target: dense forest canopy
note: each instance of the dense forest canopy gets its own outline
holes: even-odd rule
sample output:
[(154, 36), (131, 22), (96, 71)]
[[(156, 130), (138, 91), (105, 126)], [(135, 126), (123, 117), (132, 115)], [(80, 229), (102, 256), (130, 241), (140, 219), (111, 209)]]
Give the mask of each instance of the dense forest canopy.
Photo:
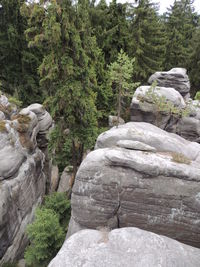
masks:
[[(160, 15), (155, 1), (141, 0), (123, 4), (114, 0), (109, 4), (104, 0), (96, 1), (82, 0), (75, 1), (67, 0), (34, 1), (16, 0), (0, 0), (0, 90), (5, 93), (16, 97), (25, 105), (35, 102), (43, 103), (48, 108), (57, 123), (51, 135), (50, 151), (54, 153), (56, 162), (62, 170), (68, 162), (74, 165), (74, 174), (82, 159), (84, 151), (93, 146), (95, 138), (101, 129), (107, 125), (108, 114), (116, 114), (116, 101), (118, 94), (116, 83), (111, 79), (109, 68), (117, 59), (120, 51), (124, 51), (134, 65), (130, 74), (132, 83), (146, 83), (150, 75), (156, 71), (163, 70), (168, 70), (174, 67), (183, 67), (188, 69), (193, 95), (200, 89), (200, 38), (199, 15), (195, 12), (192, 0), (176, 0), (166, 13)], [(127, 114), (129, 105), (127, 101), (122, 101), (125, 102), (122, 113)]]

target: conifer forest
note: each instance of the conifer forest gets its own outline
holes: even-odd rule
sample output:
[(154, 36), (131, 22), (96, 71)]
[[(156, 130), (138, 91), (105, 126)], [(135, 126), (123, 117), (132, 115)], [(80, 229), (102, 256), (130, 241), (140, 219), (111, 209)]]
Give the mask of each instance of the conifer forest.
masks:
[[(49, 149), (62, 172), (67, 163), (73, 164), (75, 173), (82, 159), (85, 150), (93, 148), (97, 135), (106, 129), (108, 114), (116, 115), (119, 107), (125, 119), (129, 117), (130, 98), (138, 85), (147, 83), (148, 77), (156, 71), (169, 70), (174, 67), (182, 67), (187, 69), (191, 83), (191, 91), (194, 98), (200, 87), (200, 38), (199, 15), (195, 12), (192, 0), (177, 0), (169, 7), (167, 12), (161, 15), (157, 4), (149, 0), (140, 0), (122, 4), (114, 0), (108, 4), (105, 0), (96, 1), (82, 0), (75, 1), (67, 0), (32, 1), (18, 0), (0, 0), (0, 91), (13, 98), (13, 99), (21, 108), (35, 102), (43, 104), (55, 121), (55, 125), (50, 137)], [(118, 83), (114, 77), (120, 77), (126, 75), (125, 80)]]

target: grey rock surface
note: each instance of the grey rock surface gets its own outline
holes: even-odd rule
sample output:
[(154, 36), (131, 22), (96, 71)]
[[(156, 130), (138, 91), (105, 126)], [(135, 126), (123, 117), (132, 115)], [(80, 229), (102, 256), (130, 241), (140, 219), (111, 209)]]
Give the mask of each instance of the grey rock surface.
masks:
[(106, 148), (116, 146), (118, 141), (124, 140), (137, 141), (141, 142), (154, 148), (159, 152), (171, 152), (180, 153), (184, 155), (190, 159), (197, 162), (200, 155), (200, 144), (186, 140), (176, 134), (167, 132), (155, 126), (155, 125), (143, 122), (130, 122), (118, 127), (114, 127), (107, 131), (101, 134), (97, 139), (96, 146), (95, 144), (96, 149), (99, 148)]
[(7, 97), (5, 95), (1, 94), (0, 97), (0, 105), (5, 106), (3, 107), (8, 107), (10, 104)]
[[(109, 115), (109, 123), (108, 121), (109, 127), (112, 127), (117, 125), (118, 118), (116, 117), (118, 116), (115, 116)], [(119, 125), (121, 125), (125, 123), (125, 122), (120, 116), (119, 118)]]
[(182, 68), (174, 68), (169, 71), (157, 72), (152, 75), (151, 76), (148, 81), (151, 85), (154, 81), (156, 81), (158, 86), (169, 87), (171, 87), (178, 91), (182, 96), (183, 96), (187, 95), (190, 90), (190, 84), (188, 76), (186, 73), (186, 69)]
[[(104, 226), (112, 228), (131, 227), (133, 226), (167, 236), (187, 244), (200, 247), (200, 168), (199, 164), (200, 158), (200, 144), (190, 142), (174, 134), (166, 132), (155, 126), (147, 123), (128, 123), (119, 127), (115, 127), (97, 137), (96, 150), (90, 153), (82, 163), (78, 171), (73, 188), (71, 201), (72, 209), (72, 215), (69, 227), (69, 232), (68, 236), (80, 229), (87, 228), (95, 229), (99, 226)], [(140, 141), (156, 149), (157, 153), (120, 148), (115, 145), (121, 140)], [(176, 162), (174, 159), (174, 153), (178, 153), (182, 157), (186, 157), (190, 160), (187, 164), (183, 162)]]
[(26, 260), (22, 259), (18, 261), (17, 267), (26, 267), (25, 261)]
[(45, 156), (39, 148), (37, 142), (37, 136), (40, 130), (37, 114), (26, 108), (10, 120), (1, 120), (0, 122), (2, 126), (0, 132), (0, 266), (6, 262), (11, 262), (21, 257), (23, 253), (28, 241), (25, 233), (27, 225), (33, 221), (35, 208), (41, 203), (46, 189), (46, 180), (47, 178), (44, 172), (44, 166)]
[(59, 171), (58, 166), (54, 166), (53, 164), (51, 171), (51, 179), (50, 192), (54, 192), (58, 190), (57, 189), (59, 184)]
[(49, 157), (48, 152), (48, 137), (51, 130), (54, 126), (53, 120), (52, 119), (50, 115), (44, 108), (41, 104), (35, 103), (27, 107), (28, 110), (36, 115), (38, 120), (38, 128), (37, 141), (37, 145), (45, 155), (44, 167), (44, 171), (46, 178), (47, 176), (46, 193), (49, 193), (51, 190), (51, 184), (52, 168), (53, 168), (51, 160)]
[(63, 172), (60, 178), (58, 189), (57, 191), (60, 192), (68, 192), (71, 188), (70, 184), (70, 180), (72, 175), (72, 171), (68, 169), (70, 168), (66, 167)]
[(5, 115), (0, 109), (0, 120), (4, 120), (5, 119)]
[(38, 119), (39, 127), (39, 132), (40, 134), (44, 134), (48, 133), (49, 128), (52, 126), (52, 119), (50, 115), (44, 108), (41, 104), (35, 103), (36, 104), (32, 104), (26, 108), (28, 109), (36, 114)]
[(156, 152), (156, 149), (155, 148), (148, 145), (144, 143), (138, 141), (124, 140), (119, 140), (117, 143), (117, 145), (118, 147), (130, 149), (135, 150), (147, 151)]
[[(143, 122), (147, 122), (155, 125), (169, 132), (175, 133), (181, 136), (190, 141), (200, 142), (200, 108), (199, 101), (192, 101), (191, 99), (186, 103), (182, 96), (177, 91), (172, 88), (158, 87), (152, 90), (151, 86), (141, 86), (136, 90), (132, 99), (131, 108), (131, 121)], [(165, 100), (160, 100), (160, 104), (155, 103), (155, 97), (164, 97)], [(151, 96), (153, 91), (153, 97)]]
[(116, 229), (109, 232), (103, 229), (99, 231), (95, 230), (83, 230), (78, 232), (65, 241), (65, 242), (55, 258), (50, 263), (47, 267), (83, 267), (133, 267), (199, 267), (200, 257), (200, 250), (196, 248), (186, 245), (166, 237), (139, 229), (130, 227), (131, 228), (126, 228)]

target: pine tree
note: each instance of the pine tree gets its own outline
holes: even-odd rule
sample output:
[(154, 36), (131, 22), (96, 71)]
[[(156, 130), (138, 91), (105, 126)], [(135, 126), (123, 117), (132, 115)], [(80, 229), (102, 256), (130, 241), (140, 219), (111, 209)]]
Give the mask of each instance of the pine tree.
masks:
[(132, 37), (132, 42), (130, 46), (130, 50), (129, 54), (135, 58), (135, 64), (133, 76), (135, 81), (140, 82), (145, 82), (151, 74), (158, 70), (162, 70), (165, 56), (165, 36), (163, 27), (158, 15), (157, 12), (156, 6), (148, 0), (139, 0), (137, 6), (132, 8), (131, 21), (130, 29), (130, 33)]
[[(93, 145), (97, 132), (97, 111), (95, 105), (96, 95), (93, 90), (96, 85), (96, 75), (92, 57), (95, 53), (94, 48), (95, 39), (91, 37), (90, 30), (87, 24), (88, 18), (88, 2), (84, 0), (79, 2), (74, 6), (70, 0), (60, 1), (51, 0), (46, 8), (45, 15), (41, 24), (40, 31), (34, 36), (29, 44), (38, 46), (45, 45), (45, 54), (42, 63), (39, 68), (41, 78), (40, 82), (49, 95), (46, 104), (50, 109), (52, 115), (56, 122), (56, 126), (52, 134), (52, 138), (51, 147), (57, 157), (57, 161), (61, 168), (66, 166), (68, 160), (72, 163), (75, 176), (78, 166), (82, 160), (84, 149)], [(42, 1), (39, 4), (41, 9), (44, 8)], [(37, 11), (34, 15), (32, 12), (32, 16), (37, 16)]]
[(189, 58), (192, 51), (191, 48), (191, 43), (192, 33), (194, 32), (198, 19), (198, 15), (194, 12), (194, 8), (192, 5), (194, 0), (176, 0), (174, 3), (165, 15), (165, 19), (167, 36), (167, 41), (168, 39), (166, 53), (165, 68), (166, 70), (170, 69), (174, 67), (187, 67)]
[(114, 85), (115, 89), (116, 87), (117, 105), (117, 125), (118, 127), (122, 106), (122, 99), (124, 96), (128, 96), (131, 91), (133, 94), (134, 83), (131, 82), (131, 76), (133, 71), (133, 67), (134, 59), (129, 59), (129, 57), (125, 54), (123, 50), (121, 49), (117, 59), (116, 61), (112, 63), (109, 67), (109, 70), (111, 85), (115, 84)]

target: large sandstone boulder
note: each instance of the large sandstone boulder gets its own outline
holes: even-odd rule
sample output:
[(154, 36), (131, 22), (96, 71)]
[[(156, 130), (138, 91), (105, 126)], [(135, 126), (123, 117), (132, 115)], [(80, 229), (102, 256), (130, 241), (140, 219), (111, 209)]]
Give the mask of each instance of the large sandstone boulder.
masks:
[[(45, 156), (39, 148), (38, 149), (37, 137), (40, 131), (40, 126), (37, 114), (27, 108), (15, 115), (11, 114), (11, 120), (0, 120), (0, 267), (4, 262), (13, 261), (21, 256), (27, 243), (27, 239), (25, 232), (27, 225), (33, 221), (35, 208), (40, 204), (45, 193), (47, 176), (44, 173), (44, 166)], [(7, 103), (5, 96), (4, 99), (4, 103)]]
[(131, 105), (130, 109), (131, 113), (131, 121), (143, 122), (147, 122), (155, 125), (167, 131), (175, 133), (191, 141), (200, 142), (200, 105), (199, 101), (193, 101), (185, 102), (185, 101), (179, 92), (172, 88), (161, 87), (141, 86), (138, 87), (133, 96)]
[[(200, 168), (199, 164), (200, 160), (200, 144), (190, 142), (174, 134), (168, 133), (153, 125), (146, 123), (128, 123), (117, 128), (115, 127), (99, 136), (96, 145), (96, 150), (90, 153), (82, 163), (78, 171), (73, 188), (71, 203), (72, 207), (72, 215), (69, 227), (68, 236), (76, 232), (81, 229), (89, 228), (94, 229), (99, 226), (107, 226), (111, 228), (118, 228), (130, 226), (138, 227), (143, 229), (167, 236), (187, 244), (200, 247)], [(132, 149), (133, 141), (138, 141), (154, 148), (154, 150), (148, 151), (144, 151), (143, 147), (139, 146), (138, 150)], [(126, 140), (126, 148), (119, 147), (119, 140)], [(131, 150), (127, 144), (130, 140)]]
[(89, 267), (156, 267), (199, 267), (200, 259), (200, 250), (196, 248), (186, 245), (166, 237), (162, 236), (136, 228), (124, 228), (112, 230), (110, 233), (103, 229), (101, 231), (93, 230), (83, 230), (75, 234), (66, 240), (56, 257), (51, 262), (47, 267), (69, 267), (73, 266), (76, 267), (80, 266)]
[(188, 94), (190, 90), (190, 84), (188, 76), (186, 73), (186, 69), (182, 68), (174, 68), (169, 71), (167, 71), (157, 72), (152, 75), (151, 76), (148, 81), (149, 83), (150, 84), (151, 84), (156, 81), (158, 86), (169, 87), (171, 87), (178, 91), (182, 96), (184, 96)]

